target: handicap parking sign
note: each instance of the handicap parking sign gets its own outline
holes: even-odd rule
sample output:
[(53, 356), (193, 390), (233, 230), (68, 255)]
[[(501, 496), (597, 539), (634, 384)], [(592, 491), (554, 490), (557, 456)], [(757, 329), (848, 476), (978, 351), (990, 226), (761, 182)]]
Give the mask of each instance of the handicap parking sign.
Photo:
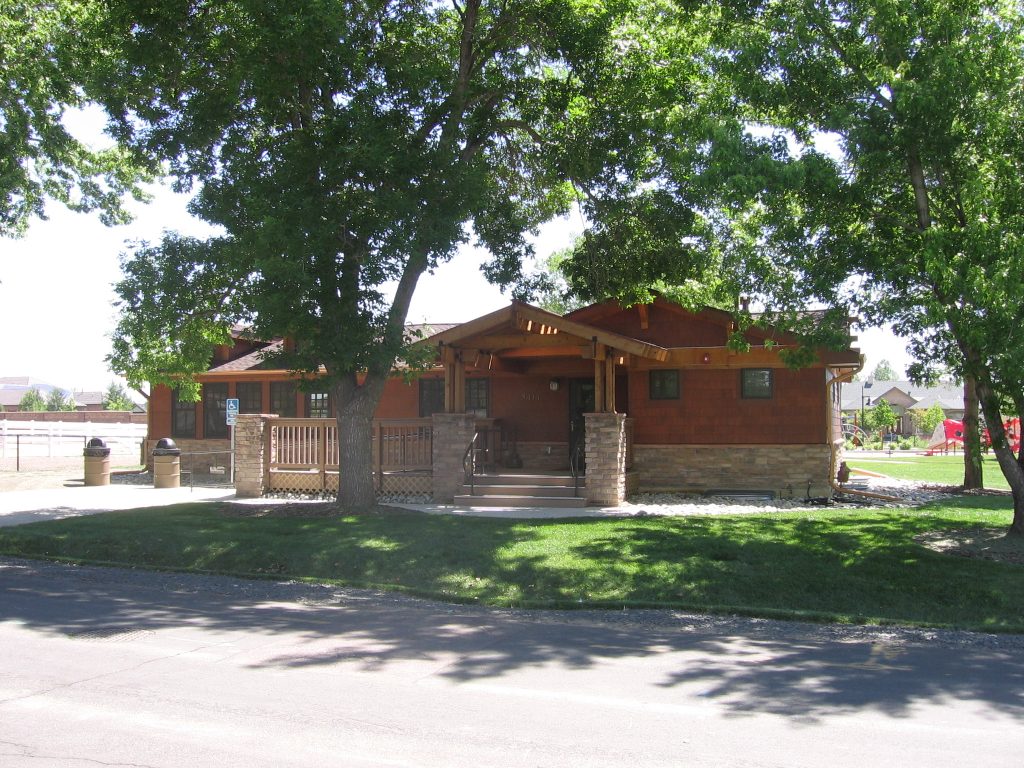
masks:
[(236, 423), (239, 410), (239, 399), (235, 398), (228, 398), (226, 401), (226, 424), (233, 427)]

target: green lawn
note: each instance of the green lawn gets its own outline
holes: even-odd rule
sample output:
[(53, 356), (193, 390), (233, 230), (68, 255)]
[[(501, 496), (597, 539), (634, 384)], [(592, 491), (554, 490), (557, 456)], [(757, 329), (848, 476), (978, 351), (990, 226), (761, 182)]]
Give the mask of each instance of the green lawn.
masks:
[(937, 554), (915, 543), (913, 534), (937, 529), (1008, 526), (1011, 514), (1007, 499), (975, 498), (954, 500), (916, 510), (824, 510), (812, 513), (777, 513), (754, 516), (521, 521), (408, 514), (322, 518), (240, 517), (223, 504), (211, 503), (121, 512), (0, 529), (0, 554), (246, 575), (290, 577), (402, 590), (449, 600), (525, 606), (667, 606), (768, 616), (907, 623), (1024, 632), (1024, 567)]
[[(862, 469), (899, 479), (924, 481), (941, 485), (959, 486), (963, 484), (964, 466), (962, 453), (946, 455), (924, 456), (895, 451), (891, 457), (874, 456), (862, 458), (858, 456), (856, 451), (850, 451), (845, 454), (845, 460), (851, 469)], [(983, 477), (986, 488), (1008, 490), (1008, 485), (993, 455), (983, 456)]]

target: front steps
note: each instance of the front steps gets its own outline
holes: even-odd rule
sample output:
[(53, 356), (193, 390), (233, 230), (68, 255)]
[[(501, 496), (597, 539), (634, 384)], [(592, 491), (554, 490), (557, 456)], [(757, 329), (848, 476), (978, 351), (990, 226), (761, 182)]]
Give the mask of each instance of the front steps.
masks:
[(475, 475), (472, 496), (469, 482), (463, 485), (461, 494), (454, 497), (455, 506), (484, 507), (535, 507), (558, 508), (582, 508), (586, 506), (585, 491), (585, 478), (580, 477), (579, 496), (574, 496), (574, 482), (571, 475), (547, 474), (506, 473)]

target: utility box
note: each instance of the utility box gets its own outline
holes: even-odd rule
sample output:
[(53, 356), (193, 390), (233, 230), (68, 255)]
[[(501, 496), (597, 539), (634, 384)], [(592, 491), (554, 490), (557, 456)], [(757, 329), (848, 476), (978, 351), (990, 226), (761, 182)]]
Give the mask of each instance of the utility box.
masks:
[(171, 438), (163, 438), (158, 441), (153, 451), (154, 488), (180, 488), (180, 459), (181, 451)]
[(110, 482), (110, 456), (111, 450), (102, 438), (90, 438), (83, 452), (84, 456), (84, 486), (108, 486)]

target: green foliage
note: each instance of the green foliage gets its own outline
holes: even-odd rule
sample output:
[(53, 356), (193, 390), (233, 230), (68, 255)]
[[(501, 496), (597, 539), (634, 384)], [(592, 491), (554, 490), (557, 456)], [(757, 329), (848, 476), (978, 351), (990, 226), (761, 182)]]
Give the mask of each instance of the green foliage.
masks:
[(926, 409), (915, 409), (910, 411), (911, 418), (917, 430), (922, 434), (926, 436), (930, 436), (938, 425), (942, 423), (946, 417), (944, 411), (938, 403), (934, 403)]
[(890, 362), (884, 358), (875, 367), (870, 377), (873, 381), (894, 381), (899, 379)]
[(535, 271), (524, 284), (537, 306), (556, 314), (563, 315), (585, 306), (586, 302), (574, 295), (566, 279), (564, 268), (572, 253), (572, 247), (552, 253), (548, 258), (541, 261)]
[(45, 410), (53, 412), (61, 412), (76, 411), (76, 406), (74, 399), (66, 392), (58, 388), (54, 388), (49, 393), (46, 399)]
[(30, 412), (39, 412), (47, 410), (47, 402), (38, 389), (34, 387), (26, 391), (19, 402), (19, 411)]
[(142, 199), (137, 183), (150, 177), (140, 160), (121, 148), (95, 150), (82, 144), (67, 131), (62, 121), (67, 109), (86, 105), (80, 86), (86, 79), (90, 63), (103, 55), (89, 40), (78, 34), (80, 26), (91, 12), (90, 4), (61, 0), (43, 3), (26, 0), (0, 0), (0, 48), (4, 75), (0, 82), (0, 236), (22, 234), (32, 217), (45, 217), (45, 202), (50, 197), (77, 211), (98, 211), (105, 224), (123, 223), (129, 218), (121, 203), (126, 194)]
[(880, 398), (873, 407), (866, 409), (864, 417), (864, 428), (869, 431), (879, 431), (892, 429), (899, 421), (899, 416), (896, 412), (886, 400)]
[(106, 391), (103, 398), (102, 406), (104, 410), (113, 411), (132, 411), (135, 407), (135, 403), (125, 388), (116, 382), (111, 382)]

